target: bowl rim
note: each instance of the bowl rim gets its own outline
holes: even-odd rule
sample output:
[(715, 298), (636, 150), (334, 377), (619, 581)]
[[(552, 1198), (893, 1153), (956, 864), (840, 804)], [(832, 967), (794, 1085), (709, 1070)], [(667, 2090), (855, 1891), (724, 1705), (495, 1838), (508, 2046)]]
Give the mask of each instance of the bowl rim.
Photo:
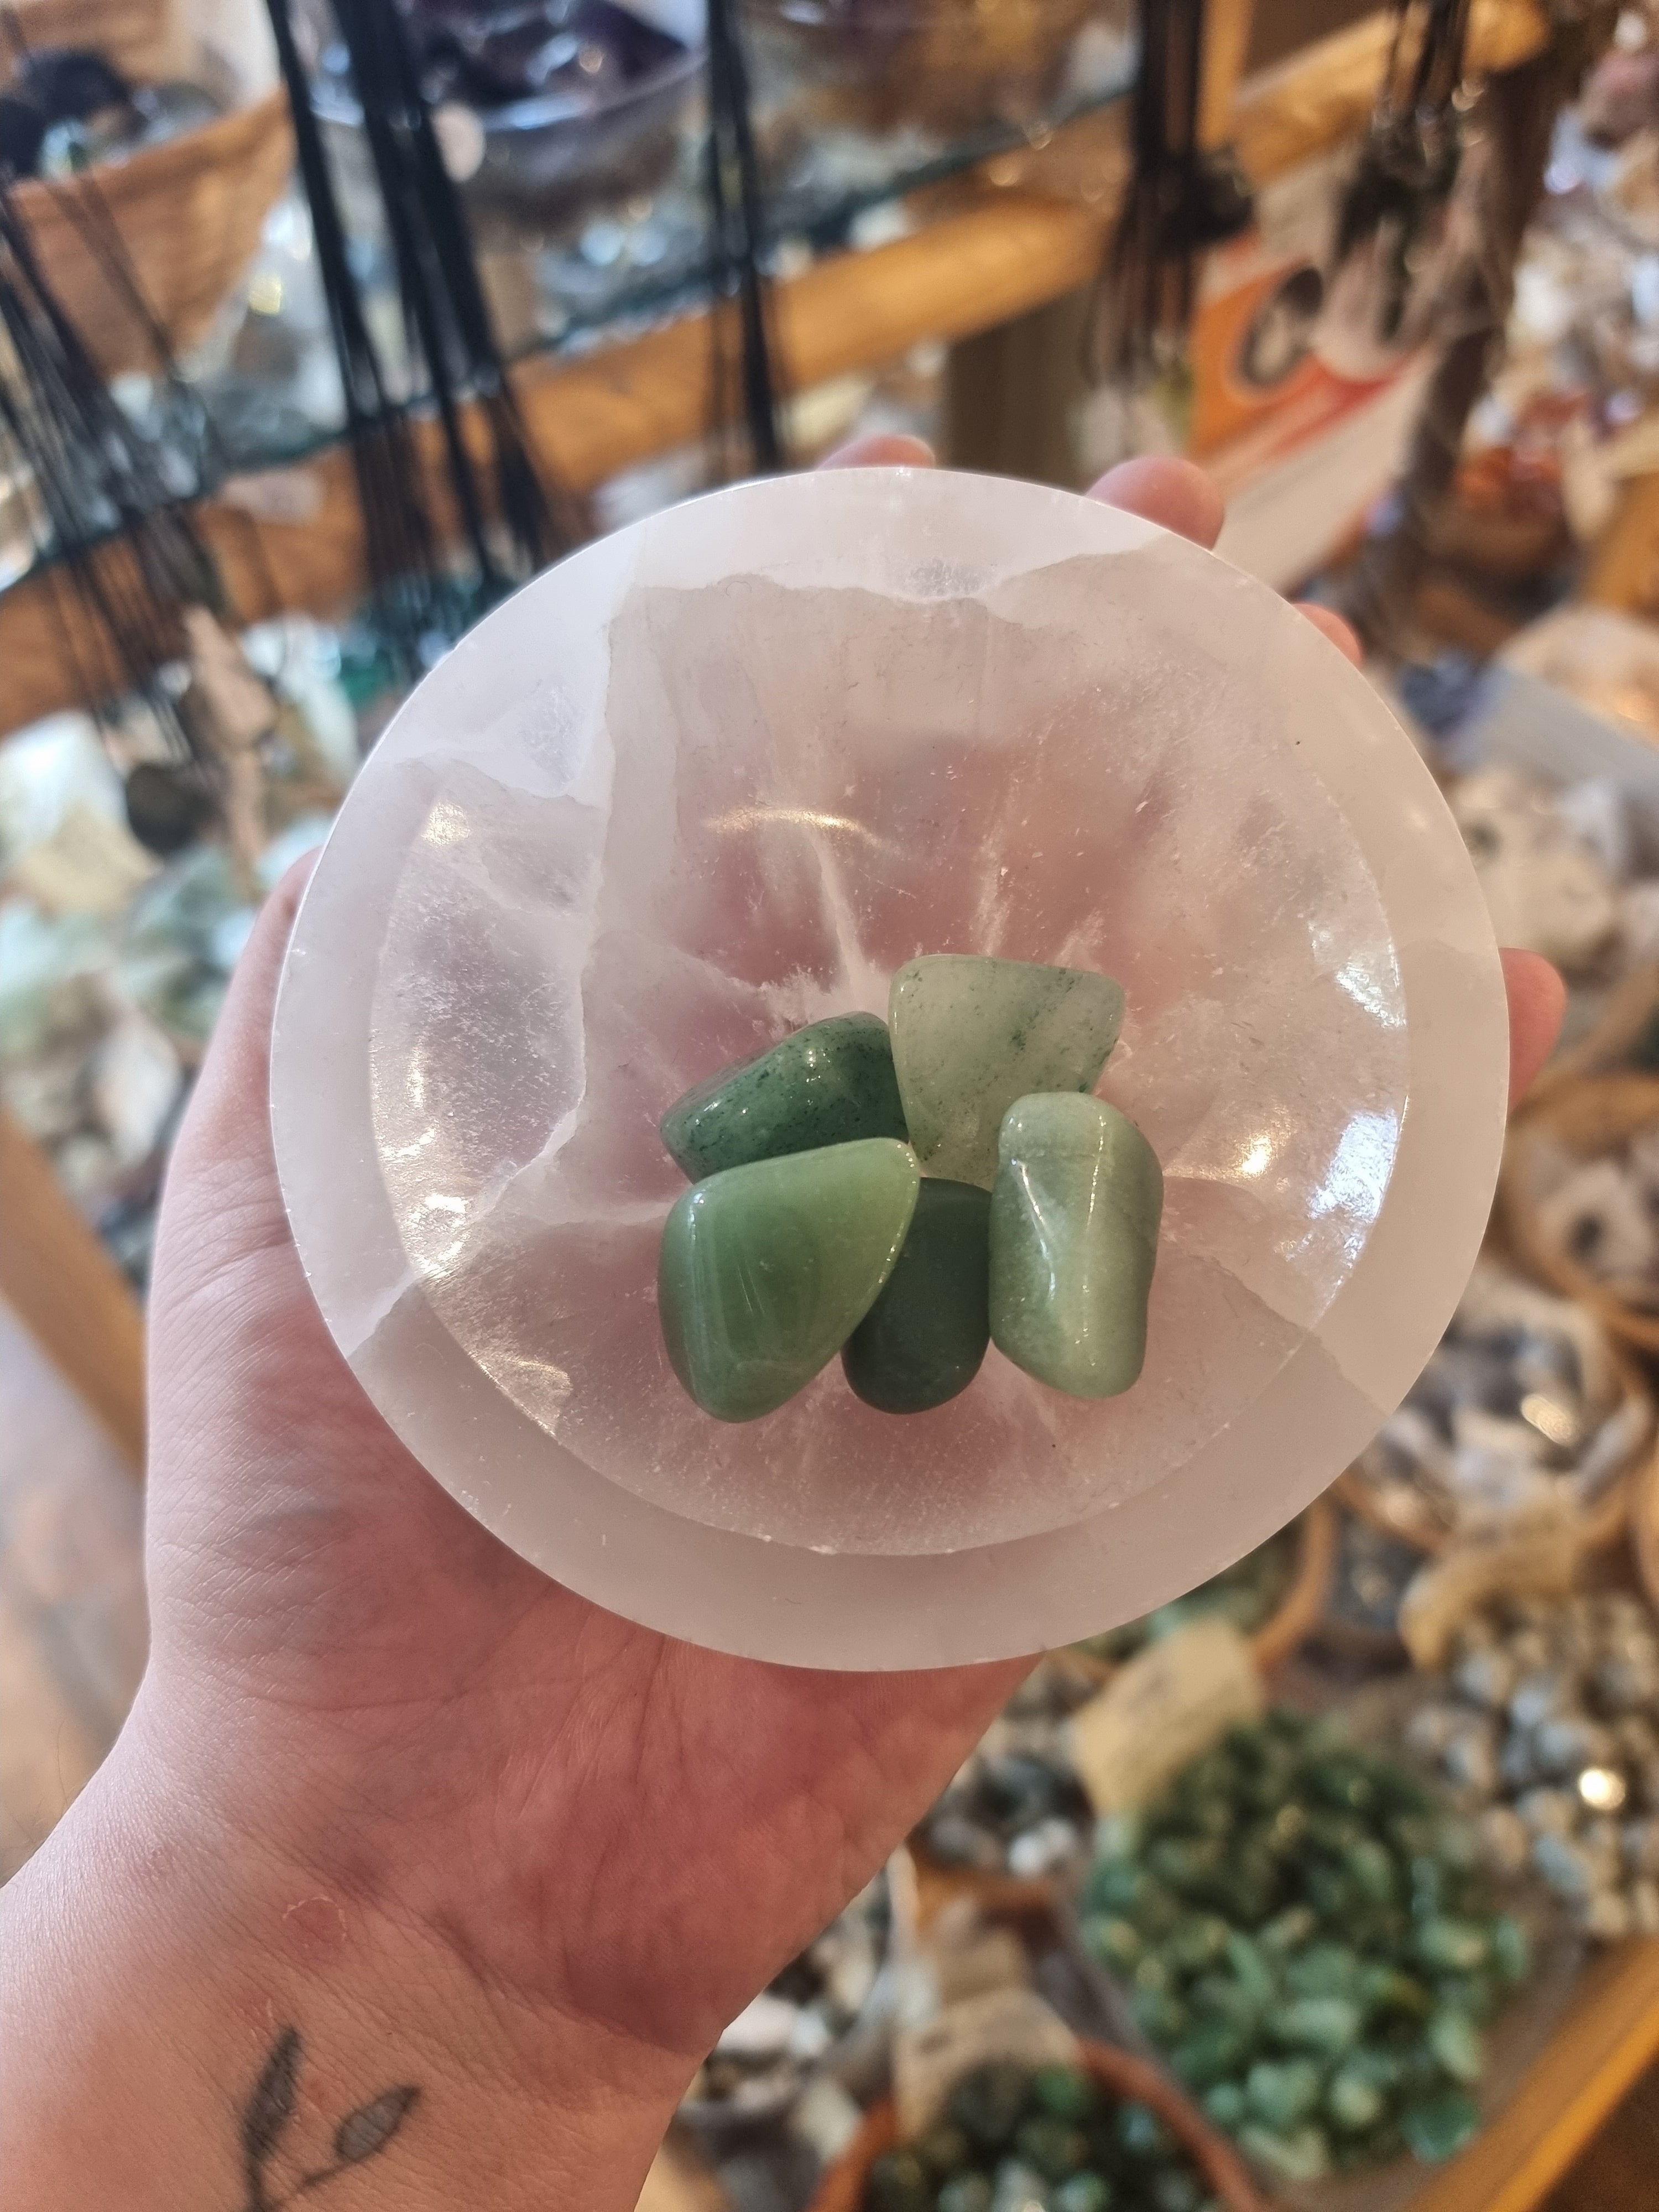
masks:
[[(1030, 1654), (1146, 1611), (1230, 1565), (1325, 1488), (1400, 1401), (1443, 1332), (1476, 1257), (1495, 1186), (1507, 1100), (1507, 1012), (1496, 945), (1472, 863), (1431, 774), (1382, 701), (1329, 641), (1263, 584), (1140, 518), (1047, 486), (929, 470), (856, 469), (747, 483), (689, 501), (587, 546), (529, 584), (477, 626), (404, 702), (348, 796), (304, 896), (284, 965), (273, 1038), (270, 1094), (279, 1174), (303, 1266), (336, 1340), (385, 1419), (447, 1489), (520, 1553), (601, 1606), (691, 1642), (778, 1662), (854, 1670), (940, 1666)], [(1322, 703), (1297, 754), (1340, 808), (1371, 872), (1395, 939), (1410, 1035), (1410, 1079), (1391, 1180), (1364, 1248), (1323, 1315), (1254, 1401), (1188, 1459), (1144, 1490), (1072, 1525), (973, 1549), (878, 1555), (813, 1550), (696, 1522), (632, 1493), (583, 1463), (512, 1403), (450, 1336), (407, 1264), (374, 1153), (365, 1053), (341, 1048), (368, 1035), (375, 937), (362, 912), (388, 897), (417, 817), (384, 776), (388, 763), (451, 750), (455, 726), (486, 731), (525, 708), (525, 687), (556, 653), (565, 692), (604, 683), (605, 617), (646, 561), (653, 580), (706, 580), (721, 546), (745, 546), (741, 568), (805, 583), (834, 523), (869, 568), (869, 586), (966, 558), (997, 566), (1008, 526), (1053, 534), (1054, 558), (1158, 550), (1210, 587), (1246, 595), (1253, 627), (1279, 626), (1275, 649)], [(1048, 565), (1009, 556), (1009, 575)]]

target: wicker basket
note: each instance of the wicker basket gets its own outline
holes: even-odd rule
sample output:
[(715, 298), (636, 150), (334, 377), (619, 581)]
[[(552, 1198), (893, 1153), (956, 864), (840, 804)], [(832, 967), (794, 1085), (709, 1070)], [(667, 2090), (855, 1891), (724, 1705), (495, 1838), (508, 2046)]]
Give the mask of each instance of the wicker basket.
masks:
[(278, 89), (195, 131), (62, 182), (26, 179), (15, 188), (15, 203), (28, 226), (49, 280), (104, 374), (155, 369), (156, 355), (142, 315), (112, 280), (99, 244), (112, 225), (134, 268), (144, 301), (175, 354), (187, 349), (204, 337), (258, 248), (264, 222), (291, 175), (294, 151), (287, 96)]
[[(1340, 1531), (1336, 1509), (1329, 1496), (1321, 1496), (1299, 1516), (1297, 1559), (1291, 1578), (1277, 1609), (1248, 1640), (1258, 1670), (1267, 1675), (1290, 1656), (1321, 1620), (1334, 1573)], [(906, 1841), (915, 1868), (924, 1923), (953, 1899), (966, 1896), (992, 1917), (1036, 1917), (1054, 1910), (1066, 1885), (1053, 1876), (1026, 1876), (948, 1864), (934, 1857), (927, 1846), (925, 1831), (918, 1826)], [(1066, 1673), (1091, 1692), (1105, 1685), (1118, 1669), (1113, 1663), (1073, 1647), (1048, 1653), (1047, 1664)]]
[(1034, 122), (1040, 117), (1060, 76), (1072, 42), (1095, 7), (1095, 0), (747, 0), (746, 19), (762, 52), (772, 47), (782, 69), (807, 81), (823, 119), (882, 133), (908, 124), (955, 136), (994, 123)]
[[(139, 83), (188, 76), (198, 43), (182, 0), (5, 0), (9, 13), (15, 15), (28, 49), (69, 48), (97, 52), (131, 82)], [(0, 37), (0, 85), (15, 73), (16, 60), (15, 41)]]
[[(1352, 1466), (1338, 1480), (1334, 1492), (1346, 1507), (1372, 1527), (1433, 1558), (1453, 1550), (1466, 1540), (1461, 1532), (1441, 1526), (1425, 1505), (1419, 1514), (1396, 1519), (1381, 1508), (1373, 1488)], [(1599, 1553), (1622, 1541), (1629, 1519), (1632, 1489), (1647, 1461), (1645, 1453), (1611, 1482), (1589, 1510), (1572, 1525), (1577, 1551)], [(1608, 1354), (1626, 1396), (1651, 1397), (1651, 1391), (1639, 1366), (1621, 1351), (1616, 1340), (1608, 1344)]]
[(1499, 1206), (1504, 1231), (1516, 1255), (1540, 1281), (1591, 1310), (1613, 1337), (1647, 1352), (1659, 1352), (1659, 1311), (1633, 1307), (1605, 1287), (1582, 1267), (1541, 1240), (1537, 1232), (1534, 1164), (1539, 1149), (1550, 1146), (1589, 1160), (1616, 1151), (1632, 1137), (1659, 1121), (1659, 1077), (1633, 1072), (1587, 1077), (1553, 1085), (1519, 1114), (1510, 1129), (1499, 1186)]
[[(1247, 1638), (1258, 1670), (1267, 1674), (1288, 1658), (1314, 1628), (1322, 1614), (1334, 1572), (1339, 1533), (1336, 1510), (1330, 1496), (1316, 1498), (1297, 1521), (1297, 1551), (1291, 1578), (1274, 1613)], [(1117, 1664), (1074, 1647), (1050, 1656), (1053, 1662), (1097, 1686), (1103, 1686), (1117, 1670)]]
[[(1081, 2066), (1102, 2088), (1125, 2100), (1143, 2103), (1153, 2111), (1194, 2160), (1215, 2196), (1230, 2212), (1267, 2212), (1237, 2153), (1200, 2117), (1178, 2089), (1155, 2066), (1127, 2051), (1091, 2042), (1082, 2045)], [(870, 2172), (877, 2160), (898, 2141), (894, 2104), (885, 2100), (872, 2108), (848, 2150), (824, 2172), (808, 2212), (861, 2212)]]
[(1641, 1586), (1650, 1602), (1659, 1609), (1659, 1450), (1656, 1452), (1632, 1486), (1630, 1516), (1632, 1549)]
[(1524, 1112), (1530, 1115), (1564, 1086), (1585, 1078), (1631, 1071), (1632, 1053), (1650, 1036), (1659, 1016), (1659, 963), (1649, 963), (1631, 971), (1610, 991), (1591, 1028), (1571, 1048), (1556, 1054), (1539, 1075), (1526, 1098)]

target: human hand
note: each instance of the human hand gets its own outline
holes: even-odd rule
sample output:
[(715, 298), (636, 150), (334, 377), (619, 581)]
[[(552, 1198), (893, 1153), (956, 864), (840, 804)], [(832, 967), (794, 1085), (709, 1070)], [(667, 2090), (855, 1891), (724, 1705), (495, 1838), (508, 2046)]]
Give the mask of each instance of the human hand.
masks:
[[(170, 1869), (169, 1911), (188, 1898), (237, 1954), (228, 1990), (190, 1977), (171, 1998), (192, 2072), (211, 2089), (203, 2157), (219, 2172), (206, 2202), (263, 2207), (219, 2108), (240, 2110), (287, 2025), (304, 2035), (329, 2114), (394, 2081), (421, 2087), (418, 2124), (352, 2184), (364, 2208), (384, 2186), (399, 2204), (572, 2200), (626, 2208), (676, 2100), (725, 2023), (855, 1893), (951, 1775), (1029, 1662), (868, 1677), (768, 1667), (676, 1643), (598, 1608), (507, 1552), (428, 1477), (379, 1418), (331, 1341), (305, 1285), (277, 1188), (268, 1117), (268, 1046), (278, 971), (301, 883), (292, 876), (268, 904), (239, 969), (168, 1176), (151, 1295), (150, 1665), (130, 1726), (85, 1802), (82, 1875), (121, 1895), (133, 1856)], [(1213, 488), (1186, 463), (1139, 460), (1109, 473), (1093, 494), (1212, 544), (1222, 514)], [(1559, 1024), (1560, 984), (1543, 962), (1509, 956), (1516, 1081), (1535, 1073)], [(155, 2087), (131, 2092), (141, 2172), (170, 2208), (190, 2202), (165, 2175)], [(922, 461), (912, 441), (872, 441), (837, 458), (842, 465)], [(103, 2078), (133, 2082), (118, 2030), (101, 2045)], [(1355, 659), (1346, 626), (1316, 609), (1310, 617)]]

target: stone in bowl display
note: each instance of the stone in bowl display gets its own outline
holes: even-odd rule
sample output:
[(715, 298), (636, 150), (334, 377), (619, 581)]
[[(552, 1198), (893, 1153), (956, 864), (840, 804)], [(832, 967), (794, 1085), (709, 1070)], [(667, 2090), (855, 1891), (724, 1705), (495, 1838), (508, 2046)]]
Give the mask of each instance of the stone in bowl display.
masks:
[[(331, 1329), (376, 1405), (434, 1474), (506, 1542), (595, 1601), (671, 1632), (747, 1655), (816, 1665), (904, 1668), (1036, 1650), (1142, 1614), (1250, 1551), (1362, 1449), (1438, 1342), (1474, 1261), (1496, 1173), (1505, 1094), (1507, 1024), (1492, 930), (1458, 834), (1409, 741), (1332, 645), (1257, 582), (1139, 518), (1040, 486), (937, 472), (860, 469), (748, 484), (678, 507), (583, 550), (488, 617), (420, 686), (380, 740), (343, 807), (297, 920), (276, 1018), (272, 1085), (278, 1160), (302, 1261)], [(1021, 963), (1115, 980), (1126, 1011), (1098, 1088), (1036, 1103), (1139, 1132), (1162, 1174), (1163, 1205), (1139, 1377), (1112, 1396), (1072, 1396), (991, 1345), (968, 1388), (902, 1420), (858, 1395), (835, 1356), (773, 1412), (715, 1420), (684, 1389), (665, 1344), (657, 1285), (665, 1226), (687, 1185), (658, 1127), (684, 1094), (820, 1022), (888, 1014), (895, 979), (919, 957)]]

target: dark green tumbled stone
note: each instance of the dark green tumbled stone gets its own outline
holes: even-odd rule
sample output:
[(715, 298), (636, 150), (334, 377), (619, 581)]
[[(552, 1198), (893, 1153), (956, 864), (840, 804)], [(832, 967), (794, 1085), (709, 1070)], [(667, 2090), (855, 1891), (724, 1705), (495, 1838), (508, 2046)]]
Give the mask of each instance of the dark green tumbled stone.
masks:
[(665, 1346), (676, 1373), (700, 1407), (723, 1421), (744, 1421), (773, 1412), (804, 1387), (838, 1352), (878, 1297), (901, 1250), (921, 1181), (908, 1147), (879, 1138), (757, 1162), (709, 1176), (681, 1195), (665, 1225), (658, 1266), (659, 1311)]
[(1097, 2111), (1100, 2100), (1093, 2081), (1078, 2069), (1057, 2064), (1041, 2068), (1032, 2075), (1030, 2087), (1033, 2099), (1042, 2112), (1068, 2123), (1080, 2122)]
[(955, 2086), (947, 2104), (947, 2118), (982, 2149), (998, 2149), (1007, 2142), (1021, 2116), (1027, 2100), (1028, 2076), (1023, 2069), (1008, 2063), (994, 2062), (975, 2069)]
[(1015, 2136), (1015, 2154), (1053, 2183), (1083, 2167), (1088, 2157), (1088, 2141), (1078, 2128), (1058, 2118), (1045, 2114), (1024, 2121)]
[(940, 2187), (936, 2202), (936, 2212), (991, 2212), (994, 2194), (993, 2183), (988, 2177), (975, 2171), (959, 2173), (946, 2180)]
[(866, 2202), (870, 2212), (928, 2212), (933, 2200), (933, 2190), (921, 2160), (909, 2149), (899, 2148), (881, 2154), (872, 2167), (866, 2188)]
[(1240, 2132), (1239, 2142), (1250, 2156), (1284, 2180), (1298, 2184), (1319, 2180), (1328, 2171), (1330, 2164), (1328, 2143), (1322, 2130), (1310, 2124), (1279, 2131), (1266, 2126), (1248, 2126)]
[(1439, 2163), (1455, 2154), (1477, 2132), (1480, 2124), (1479, 2110), (1474, 2100), (1462, 2091), (1449, 2091), (1409, 2105), (1401, 2116), (1401, 2124), (1407, 2143), (1418, 2159), (1428, 2163)]
[[(1113, 2196), (1109, 2182), (1097, 2172), (1089, 2170), (1072, 2175), (1059, 2185), (1048, 2200), (1054, 2212), (1111, 2212)], [(941, 2199), (939, 2212), (948, 2212)]]
[(988, 1270), (990, 1194), (975, 1186), (924, 1178), (904, 1246), (881, 1293), (842, 1351), (847, 1381), (857, 1395), (878, 1410), (896, 1414), (918, 1413), (941, 1405), (965, 1389), (980, 1369), (989, 1340)]
[(1466, 2015), (1450, 2009), (1437, 2010), (1426, 2024), (1425, 2042), (1444, 2071), (1461, 2085), (1470, 2086), (1479, 2081), (1484, 2071), (1485, 2061), (1481, 2037), (1474, 2024)]
[(659, 1131), (672, 1158), (693, 1181), (756, 1161), (872, 1138), (908, 1139), (887, 1025), (873, 1015), (856, 1013), (827, 1018), (787, 1036), (758, 1058), (728, 1067), (683, 1096), (662, 1117)]

